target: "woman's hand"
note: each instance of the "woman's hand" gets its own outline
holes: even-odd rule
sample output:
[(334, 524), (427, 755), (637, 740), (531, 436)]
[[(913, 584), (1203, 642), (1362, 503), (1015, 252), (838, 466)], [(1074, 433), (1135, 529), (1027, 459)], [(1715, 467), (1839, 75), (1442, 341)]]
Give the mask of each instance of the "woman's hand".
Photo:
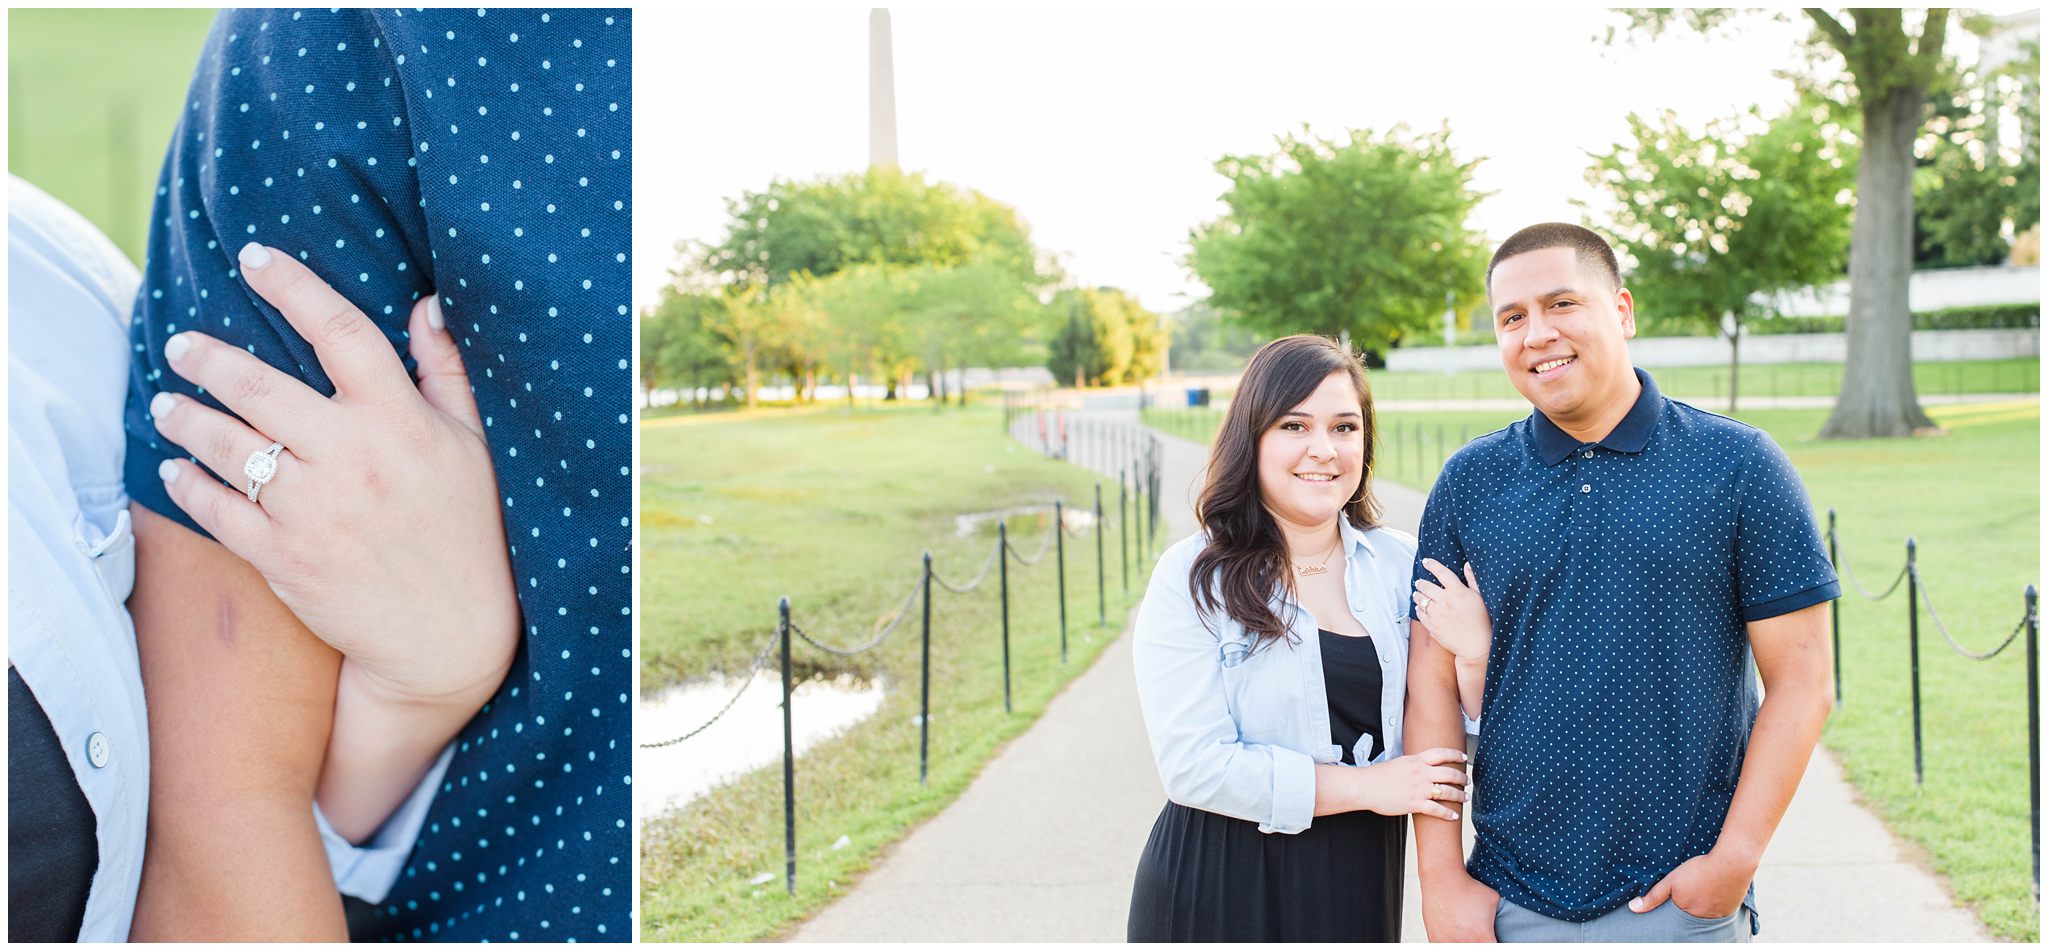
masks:
[(344, 655), (317, 799), (333, 827), (350, 841), (365, 841), (421, 778), (445, 744), (504, 681), (519, 643), (520, 615), (488, 446), (460, 357), (432, 295), (413, 307), (409, 328), (417, 385), (373, 322), (304, 266), (284, 254), (251, 243), (240, 253), (241, 273), (256, 293), (275, 306), (311, 346), (337, 391), (330, 399), (239, 349), (195, 331), (176, 335), (164, 347), (172, 371), (214, 393), (239, 419), (173, 393), (158, 393), (150, 407), (159, 431), (240, 488), (258, 481), (245, 473), (275, 441), (274, 472), (251, 492), (220, 484), (186, 460), (169, 460), (159, 469), (171, 499), (233, 553), (249, 563), (309, 630)]
[(231, 551), (250, 562), (307, 627), (393, 696), (417, 700), (493, 693), (508, 668), (519, 637), (519, 611), (489, 452), (456, 345), (441, 323), (437, 297), (424, 298), (412, 311), (410, 347), (420, 369), (417, 386), (371, 320), (292, 257), (252, 243), (240, 255), (243, 276), (312, 346), (337, 391), (331, 399), (237, 348), (197, 332), (178, 333), (164, 347), (172, 370), (216, 396), (241, 420), (173, 393), (159, 393), (150, 404), (157, 429), (237, 487), (249, 484), (243, 465), (276, 441), (275, 473), (255, 495), (220, 484), (183, 459), (165, 463), (160, 470), (172, 500)]
[[(1361, 768), (1347, 768), (1356, 787), (1352, 794), (1358, 808), (1388, 816), (1418, 813), (1455, 821), (1460, 817), (1453, 805), (1470, 800), (1466, 788), (1468, 776), (1463, 766), (1467, 758), (1462, 751), (1445, 748), (1435, 748)], [(1324, 773), (1319, 767), (1317, 780), (1322, 781)]]
[(1492, 631), (1490, 616), (1479, 592), (1477, 580), (1470, 562), (1464, 566), (1464, 580), (1434, 559), (1424, 558), (1422, 564), (1438, 582), (1420, 579), (1414, 582), (1417, 615), (1426, 625), (1431, 636), (1462, 664), (1473, 663), (1484, 664), (1490, 652)]

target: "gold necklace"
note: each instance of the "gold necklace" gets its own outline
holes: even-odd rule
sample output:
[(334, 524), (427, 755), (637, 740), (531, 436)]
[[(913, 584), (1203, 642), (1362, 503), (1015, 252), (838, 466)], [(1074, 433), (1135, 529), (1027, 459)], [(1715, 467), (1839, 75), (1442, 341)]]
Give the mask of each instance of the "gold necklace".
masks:
[(1317, 575), (1325, 573), (1327, 569), (1327, 564), (1334, 555), (1335, 551), (1342, 547), (1341, 534), (1337, 543), (1333, 544), (1320, 562), (1312, 566), (1294, 565), (1298, 575), (1303, 577)]

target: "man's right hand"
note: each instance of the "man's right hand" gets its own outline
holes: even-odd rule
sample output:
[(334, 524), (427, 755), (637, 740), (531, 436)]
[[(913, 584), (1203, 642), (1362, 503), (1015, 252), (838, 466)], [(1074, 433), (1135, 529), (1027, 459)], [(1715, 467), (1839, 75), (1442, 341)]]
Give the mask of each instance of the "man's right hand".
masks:
[(1496, 942), (1494, 923), (1501, 897), (1495, 890), (1477, 881), (1461, 868), (1432, 878), (1422, 885), (1423, 916), (1428, 939), (1433, 942)]

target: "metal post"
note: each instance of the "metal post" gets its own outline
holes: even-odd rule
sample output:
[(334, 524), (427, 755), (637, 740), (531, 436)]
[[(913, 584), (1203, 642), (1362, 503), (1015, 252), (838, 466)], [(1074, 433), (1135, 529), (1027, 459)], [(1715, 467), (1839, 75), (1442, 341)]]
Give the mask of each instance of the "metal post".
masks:
[(1911, 653), (1912, 696), (1915, 782), (1916, 786), (1922, 785), (1924, 772), (1923, 760), (1920, 678), (1920, 660), (1918, 648), (1918, 628), (1917, 605), (1918, 581), (1916, 559), (1916, 542), (1910, 535), (1907, 541), (1907, 573), (1909, 616), (1909, 646)]
[(1119, 518), (1120, 558), (1122, 569), (1123, 591), (1128, 596), (1129, 592), (1130, 570), (1128, 519), (1128, 490), (1127, 481), (1129, 473), (1127, 469), (1119, 471)]
[(920, 785), (926, 785), (928, 774), (931, 629), (931, 607), (932, 561), (930, 551), (926, 550), (923, 556), (922, 596), (923, 600), (923, 623), (921, 665), (920, 740)]
[(1055, 522), (1057, 562), (1061, 660), (1063, 664), (1067, 663), (1068, 653), (1068, 632), (1067, 601), (1064, 565), (1064, 532), (1063, 501), (1055, 500)]
[(1098, 480), (1095, 484), (1095, 522), (1097, 542), (1098, 580), (1098, 625), (1106, 625), (1106, 580), (1102, 493), (1101, 485)]
[(2040, 876), (2040, 796), (2038, 662), (2038, 600), (2036, 587), (2030, 584), (2025, 590), (2026, 609), (2027, 661), (2030, 800), (2032, 828), (2032, 849), (2035, 898), (2039, 900)]
[(1009, 554), (1007, 542), (1006, 521), (1000, 519), (998, 524), (999, 544), (998, 557), (1001, 598), (1002, 650), (1004, 673), (1004, 697), (1006, 714), (1012, 711), (1011, 694), (1010, 633), (1009, 614), (1009, 590), (1007, 581)]
[(785, 596), (779, 602), (779, 626), (781, 637), (782, 713), (784, 748), (783, 776), (784, 780), (786, 887), (787, 894), (794, 895), (796, 869), (796, 842), (794, 822), (793, 753), (793, 735), (791, 723), (791, 702), (792, 682), (790, 600)]
[[(1841, 706), (1843, 698), (1841, 674), (1841, 659), (1839, 610), (1841, 598), (1837, 597), (1830, 602), (1831, 634), (1834, 673), (1835, 703), (1837, 707)], [(1836, 524), (1836, 511), (1831, 507), (1828, 512), (1828, 549), (1831, 568), (1839, 580), (1840, 574), (1840, 566), (1837, 549)]]

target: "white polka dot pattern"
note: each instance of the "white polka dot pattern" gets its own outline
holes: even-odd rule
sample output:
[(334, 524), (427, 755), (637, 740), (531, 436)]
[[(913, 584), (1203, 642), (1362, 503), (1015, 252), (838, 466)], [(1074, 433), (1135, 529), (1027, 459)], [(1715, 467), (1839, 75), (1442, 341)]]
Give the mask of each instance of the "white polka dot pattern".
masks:
[(1470, 560), (1495, 628), (1475, 767), (1473, 875), (1515, 903), (1558, 919), (1583, 923), (1622, 906), (1689, 857), (1707, 853), (1718, 837), (1739, 775), (1759, 696), (1744, 623), (1794, 611), (1840, 595), (1802, 485), (1781, 449), (1754, 427), (1661, 397), (1649, 375), (1638, 370), (1644, 393), (1621, 424), (1599, 443), (1581, 444), (1538, 413), (1470, 443), (1448, 461), (1428, 500), (1419, 535), (1420, 553), (1457, 569)]
[(202, 329), (332, 393), (312, 351), (275, 310), (248, 292), (234, 271), (236, 249), (254, 239), (296, 255), (374, 318), (402, 354), (411, 303), (437, 290), (469, 371), (494, 458), (526, 627), (524, 648), (499, 695), (467, 727), (407, 868), (389, 898), (357, 922), (356, 937), (404, 940), (630, 940), (631, 390), (627, 252), (630, 218), (630, 13), (623, 10), (229, 10), (215, 22), (166, 161), (135, 319), (127, 481), (138, 502), (188, 524), (153, 473), (160, 460), (185, 453), (157, 437), (146, 410), (156, 391), (180, 390), (218, 405), (164, 368), (162, 342), (180, 330)]

